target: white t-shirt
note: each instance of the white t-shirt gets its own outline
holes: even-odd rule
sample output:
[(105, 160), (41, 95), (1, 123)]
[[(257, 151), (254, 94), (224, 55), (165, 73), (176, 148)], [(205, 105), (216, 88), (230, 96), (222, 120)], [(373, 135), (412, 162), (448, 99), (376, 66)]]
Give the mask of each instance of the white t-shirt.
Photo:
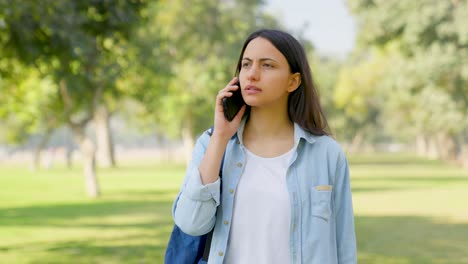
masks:
[(234, 208), (228, 244), (224, 263), (231, 264), (245, 264), (252, 263), (259, 264), (290, 263), (290, 220), (291, 214), (290, 201), (286, 181), (286, 175), (289, 163), (296, 148), (294, 148), (278, 157), (268, 158), (259, 157), (246, 149), (246, 161), (244, 171), (239, 181), (234, 199)]

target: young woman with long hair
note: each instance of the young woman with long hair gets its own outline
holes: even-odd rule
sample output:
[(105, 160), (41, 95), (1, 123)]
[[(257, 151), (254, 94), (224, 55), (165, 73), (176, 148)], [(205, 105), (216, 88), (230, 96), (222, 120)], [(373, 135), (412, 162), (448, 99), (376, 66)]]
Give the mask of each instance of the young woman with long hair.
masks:
[[(310, 263), (314, 264), (356, 263), (356, 243), (350, 184), (347, 159), (337, 142), (329, 136), (327, 122), (322, 110), (305, 51), (299, 42), (289, 34), (278, 30), (260, 30), (251, 34), (244, 43), (237, 66), (238, 77), (233, 78), (217, 95), (215, 101), (214, 126), (212, 134), (207, 131), (197, 140), (192, 159), (187, 169), (185, 179), (173, 208), (173, 216), (177, 225), (186, 233), (192, 235), (203, 235), (214, 229), (208, 263)], [(225, 118), (222, 102), (223, 98), (230, 97), (239, 88), (246, 103), (231, 122)], [(222, 179), (218, 176), (221, 168)]]

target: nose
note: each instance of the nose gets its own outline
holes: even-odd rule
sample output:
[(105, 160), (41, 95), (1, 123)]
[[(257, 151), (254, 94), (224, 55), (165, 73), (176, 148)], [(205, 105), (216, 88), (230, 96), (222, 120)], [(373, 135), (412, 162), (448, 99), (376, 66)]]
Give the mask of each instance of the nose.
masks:
[(253, 64), (248, 70), (247, 75), (248, 76), (246, 76), (249, 81), (258, 81), (259, 79), (260, 72), (257, 65), (255, 64)]

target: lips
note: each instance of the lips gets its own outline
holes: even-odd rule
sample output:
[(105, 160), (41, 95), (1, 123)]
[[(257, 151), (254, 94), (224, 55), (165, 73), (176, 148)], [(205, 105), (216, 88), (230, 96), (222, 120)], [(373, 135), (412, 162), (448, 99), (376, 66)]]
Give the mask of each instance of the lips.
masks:
[(253, 85), (247, 85), (245, 88), (245, 90), (249, 93), (257, 93), (262, 91), (263, 90)]

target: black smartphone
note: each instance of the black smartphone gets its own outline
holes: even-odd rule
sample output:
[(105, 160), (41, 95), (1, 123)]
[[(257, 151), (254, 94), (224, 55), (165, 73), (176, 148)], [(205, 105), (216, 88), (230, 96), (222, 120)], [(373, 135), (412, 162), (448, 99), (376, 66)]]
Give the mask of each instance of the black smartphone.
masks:
[(232, 121), (237, 114), (245, 103), (242, 96), (240, 84), (239, 82), (238, 82), (233, 85), (237, 85), (239, 88), (235, 91), (234, 91), (232, 96), (223, 98), (222, 102), (224, 113), (225, 116), (228, 121)]

